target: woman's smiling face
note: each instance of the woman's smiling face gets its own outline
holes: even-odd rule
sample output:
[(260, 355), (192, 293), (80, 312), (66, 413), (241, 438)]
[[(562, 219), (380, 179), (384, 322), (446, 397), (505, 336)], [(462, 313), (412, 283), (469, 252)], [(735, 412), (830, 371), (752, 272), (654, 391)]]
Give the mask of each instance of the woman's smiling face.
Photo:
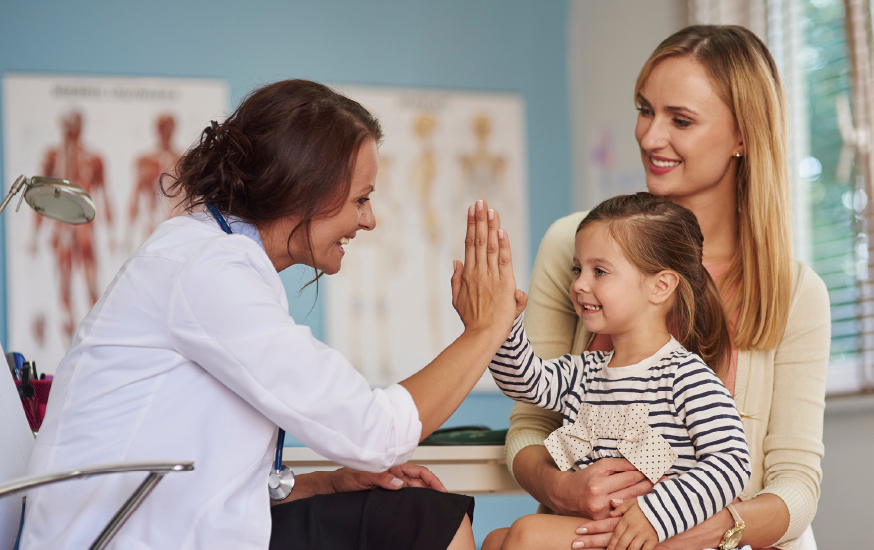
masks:
[(654, 194), (669, 197), (679, 204), (686, 205), (691, 197), (710, 193), (715, 190), (727, 191), (727, 185), (733, 193), (738, 162), (735, 153), (744, 154), (742, 140), (731, 110), (715, 92), (705, 68), (690, 56), (666, 58), (653, 68), (640, 90), (637, 100), (639, 112), (635, 135), (640, 147), (642, 160), (646, 171), (647, 188)]
[(378, 168), (378, 153), (376, 141), (367, 138), (359, 147), (352, 172), (349, 195), (336, 210), (326, 217), (313, 220), (310, 227), (312, 254), (302, 232), (295, 233), (289, 242), (289, 236), (299, 223), (297, 218), (283, 218), (259, 228), (266, 251), (278, 272), (294, 264), (303, 264), (321, 270), (330, 275), (339, 272), (345, 252), (344, 248), (356, 235), (359, 230), (371, 231), (377, 225), (370, 203), (370, 194), (373, 192)]
[(360, 146), (353, 169), (349, 196), (337, 212), (327, 218), (314, 220), (311, 226), (311, 234), (313, 249), (315, 256), (312, 267), (319, 269), (330, 275), (339, 272), (345, 251), (344, 247), (355, 237), (358, 230), (370, 231), (375, 228), (376, 223), (370, 201), (370, 195), (374, 190), (375, 182), (378, 169), (378, 152), (376, 142), (372, 139), (368, 139)]

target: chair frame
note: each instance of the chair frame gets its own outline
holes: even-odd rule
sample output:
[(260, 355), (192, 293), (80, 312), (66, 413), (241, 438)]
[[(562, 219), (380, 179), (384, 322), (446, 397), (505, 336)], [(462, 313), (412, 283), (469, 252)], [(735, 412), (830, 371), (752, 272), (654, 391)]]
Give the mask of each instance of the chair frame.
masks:
[(87, 468), (52, 472), (18, 479), (0, 486), (0, 498), (38, 487), (72, 479), (78, 479), (107, 474), (131, 472), (149, 472), (144, 480), (124, 503), (90, 547), (91, 550), (101, 550), (105, 548), (123, 525), (166, 474), (173, 472), (194, 471), (194, 462), (147, 462), (110, 463)]

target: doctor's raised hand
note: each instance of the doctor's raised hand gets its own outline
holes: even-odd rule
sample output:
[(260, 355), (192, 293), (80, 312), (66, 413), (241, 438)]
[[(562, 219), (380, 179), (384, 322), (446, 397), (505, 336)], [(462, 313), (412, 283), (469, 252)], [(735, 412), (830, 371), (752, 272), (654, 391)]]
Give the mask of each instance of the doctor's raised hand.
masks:
[(468, 211), (464, 262), (455, 261), (453, 275), (451, 279), (453, 304), (465, 327), (464, 332), (431, 363), (422, 370), (400, 384), (409, 391), (416, 403), (421, 421), (423, 438), (445, 422), (483, 374), (495, 352), (508, 336), (514, 320), (524, 308), (527, 297), (521, 290), (517, 290), (513, 272), (509, 238), (505, 230), (501, 229), (498, 212), (489, 208), (484, 200), (478, 200)]

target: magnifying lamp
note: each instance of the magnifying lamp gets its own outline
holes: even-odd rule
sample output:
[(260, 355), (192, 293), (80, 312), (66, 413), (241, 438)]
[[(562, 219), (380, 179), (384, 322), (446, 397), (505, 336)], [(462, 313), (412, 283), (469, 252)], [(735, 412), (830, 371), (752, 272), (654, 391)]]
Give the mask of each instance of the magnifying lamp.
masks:
[(12, 186), (8, 194), (0, 205), (0, 215), (4, 211), (13, 196), (24, 190), (15, 211), (20, 208), (21, 200), (26, 200), (33, 210), (46, 217), (68, 224), (83, 224), (91, 222), (95, 216), (95, 206), (89, 194), (77, 184), (67, 180), (56, 178), (36, 176), (29, 178), (21, 174)]

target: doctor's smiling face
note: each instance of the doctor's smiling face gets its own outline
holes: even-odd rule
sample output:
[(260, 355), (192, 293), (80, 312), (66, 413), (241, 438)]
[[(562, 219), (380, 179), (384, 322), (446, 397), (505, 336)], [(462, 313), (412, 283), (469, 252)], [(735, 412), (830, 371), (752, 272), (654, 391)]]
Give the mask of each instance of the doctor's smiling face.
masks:
[(311, 253), (302, 232), (291, 233), (298, 224), (298, 219), (284, 218), (259, 229), (268, 255), (278, 271), (296, 264), (303, 264), (321, 270), (330, 275), (339, 272), (345, 251), (344, 247), (349, 244), (359, 230), (371, 231), (376, 224), (370, 201), (370, 194), (373, 192), (378, 168), (378, 154), (376, 140), (367, 137), (356, 152), (351, 178), (349, 195), (337, 208), (310, 223)]
[(327, 218), (316, 220), (312, 223), (311, 230), (314, 257), (312, 266), (329, 274), (336, 274), (340, 269), (342, 259), (345, 253), (344, 247), (354, 239), (358, 230), (369, 231), (375, 229), (376, 223), (369, 197), (374, 190), (375, 182), (378, 169), (378, 154), (376, 141), (368, 139), (359, 147), (352, 172), (349, 196), (337, 211), (331, 214)]

